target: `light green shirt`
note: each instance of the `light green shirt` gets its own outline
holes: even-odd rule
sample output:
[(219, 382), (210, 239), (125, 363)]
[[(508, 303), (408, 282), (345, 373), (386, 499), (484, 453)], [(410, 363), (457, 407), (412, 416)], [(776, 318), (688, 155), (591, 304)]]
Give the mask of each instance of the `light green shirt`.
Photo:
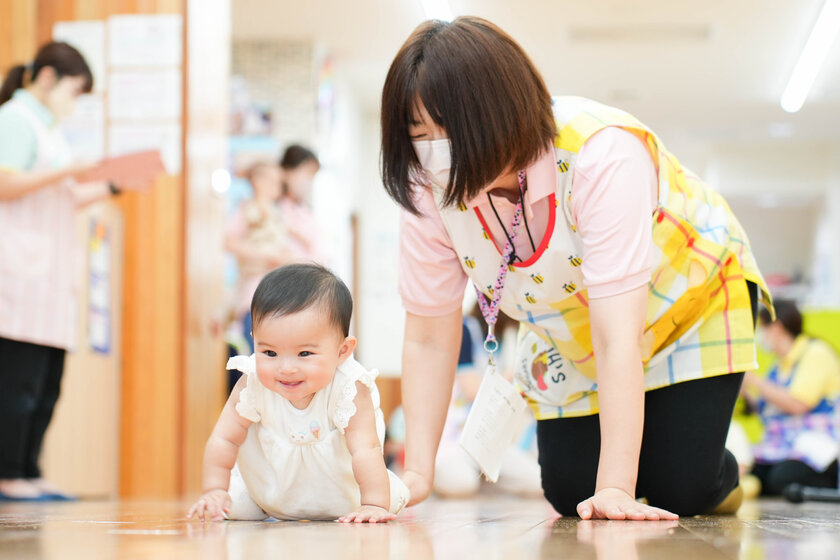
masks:
[[(17, 172), (29, 170), (34, 164), (38, 148), (36, 134), (30, 121), (16, 109), (10, 101), (0, 106), (0, 170)], [(30, 93), (23, 89), (19, 89), (14, 92), (12, 99), (16, 102), (25, 104), (48, 128), (56, 124), (56, 119), (48, 109)]]

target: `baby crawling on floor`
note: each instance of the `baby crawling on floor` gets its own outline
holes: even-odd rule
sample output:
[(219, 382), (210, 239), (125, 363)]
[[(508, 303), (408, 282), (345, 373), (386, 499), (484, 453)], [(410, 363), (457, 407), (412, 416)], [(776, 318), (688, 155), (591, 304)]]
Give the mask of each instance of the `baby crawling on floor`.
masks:
[(409, 490), (398, 477), (386, 469), (382, 452), (384, 421), (374, 380), (378, 372), (366, 370), (352, 355), (357, 339), (348, 335), (353, 303), (349, 290), (343, 282), (327, 269), (313, 264), (291, 264), (266, 274), (254, 294), (251, 307), (255, 354), (230, 358), (227, 369), (237, 369), (244, 374), (235, 386), (205, 447), (203, 494), (187, 513), (202, 520), (240, 519), (259, 520), (271, 517), (286, 520), (306, 519), (313, 520), (337, 519), (343, 522), (382, 522), (394, 519), (409, 500)]

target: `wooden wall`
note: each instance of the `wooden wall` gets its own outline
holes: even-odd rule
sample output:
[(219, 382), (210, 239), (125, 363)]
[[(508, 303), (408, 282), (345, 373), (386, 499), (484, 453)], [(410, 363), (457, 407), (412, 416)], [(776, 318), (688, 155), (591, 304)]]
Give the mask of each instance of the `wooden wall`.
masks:
[[(66, 491), (84, 497), (110, 497), (118, 495), (120, 483), (120, 439), (122, 347), (119, 328), (112, 329), (109, 354), (103, 354), (93, 350), (88, 342), (87, 332), (90, 302), (88, 290), (79, 290), (77, 330), (79, 334), (76, 349), (67, 356), (59, 401), (44, 442), (41, 460), (43, 476)], [(121, 325), (123, 235), (122, 212), (114, 203), (90, 206), (77, 216), (77, 237), (82, 248), (80, 256), (83, 262), (78, 279), (79, 286), (87, 286), (90, 257), (89, 239), (92, 221), (106, 228), (110, 247), (110, 300), (112, 325)]]
[[(14, 63), (30, 62), (39, 45), (50, 40), (54, 22), (93, 19), (103, 20), (114, 14), (183, 14), (185, 22), (184, 93), (184, 136), (184, 170), (180, 175), (163, 177), (149, 194), (124, 193), (118, 203), (124, 227), (123, 287), (121, 335), (122, 349), (120, 439), (120, 494), (127, 497), (173, 497), (196, 490), (200, 473), (201, 451), (224, 399), (222, 375), (224, 347), (218, 335), (209, 330), (209, 318), (222, 297), (222, 216), (220, 204), (210, 189), (210, 172), (225, 167), (225, 127), (227, 79), (229, 0), (0, 0), (0, 66), (3, 72)], [(192, 15), (204, 26), (201, 30), (191, 25)], [(190, 33), (195, 33), (202, 43), (191, 42)], [(194, 78), (202, 80), (200, 89), (191, 82)]]
[(188, 192), (186, 201), (187, 213), (185, 238), (186, 256), (184, 285), (186, 322), (184, 326), (185, 354), (182, 409), (181, 488), (186, 495), (198, 494), (201, 489), (201, 470), (204, 446), (221, 410), (221, 406), (227, 393), (225, 368), (226, 348), (210, 325), (218, 319), (223, 299), (224, 237), (225, 200), (213, 191), (211, 180), (214, 171), (227, 169), (228, 152), (227, 133), (229, 123), (228, 81), (230, 64), (230, 0), (187, 0), (187, 50), (188, 54), (186, 104), (186, 151)]

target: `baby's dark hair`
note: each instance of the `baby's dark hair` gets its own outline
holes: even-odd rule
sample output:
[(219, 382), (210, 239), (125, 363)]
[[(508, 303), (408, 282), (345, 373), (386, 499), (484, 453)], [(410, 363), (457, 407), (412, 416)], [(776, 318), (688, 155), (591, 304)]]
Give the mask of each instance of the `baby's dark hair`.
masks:
[(267, 274), (260, 282), (252, 299), (251, 310), (253, 325), (257, 325), (265, 318), (283, 316), (299, 312), (319, 304), (326, 312), (331, 323), (341, 330), (344, 336), (348, 336), (353, 305), (351, 293), (343, 281), (325, 267), (314, 264), (291, 264), (276, 269)]

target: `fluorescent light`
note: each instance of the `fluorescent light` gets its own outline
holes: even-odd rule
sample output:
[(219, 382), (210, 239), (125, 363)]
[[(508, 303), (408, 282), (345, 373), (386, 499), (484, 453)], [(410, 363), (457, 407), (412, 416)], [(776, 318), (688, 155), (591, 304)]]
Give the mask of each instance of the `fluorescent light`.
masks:
[(797, 112), (802, 106), (835, 38), (840, 30), (840, 0), (826, 0), (807, 42), (798, 60), (785, 90), (781, 98), (781, 107), (788, 112)]
[(452, 21), (453, 17), (452, 11), (448, 0), (420, 0), (424, 10), (427, 19), (436, 19), (449, 22)]

